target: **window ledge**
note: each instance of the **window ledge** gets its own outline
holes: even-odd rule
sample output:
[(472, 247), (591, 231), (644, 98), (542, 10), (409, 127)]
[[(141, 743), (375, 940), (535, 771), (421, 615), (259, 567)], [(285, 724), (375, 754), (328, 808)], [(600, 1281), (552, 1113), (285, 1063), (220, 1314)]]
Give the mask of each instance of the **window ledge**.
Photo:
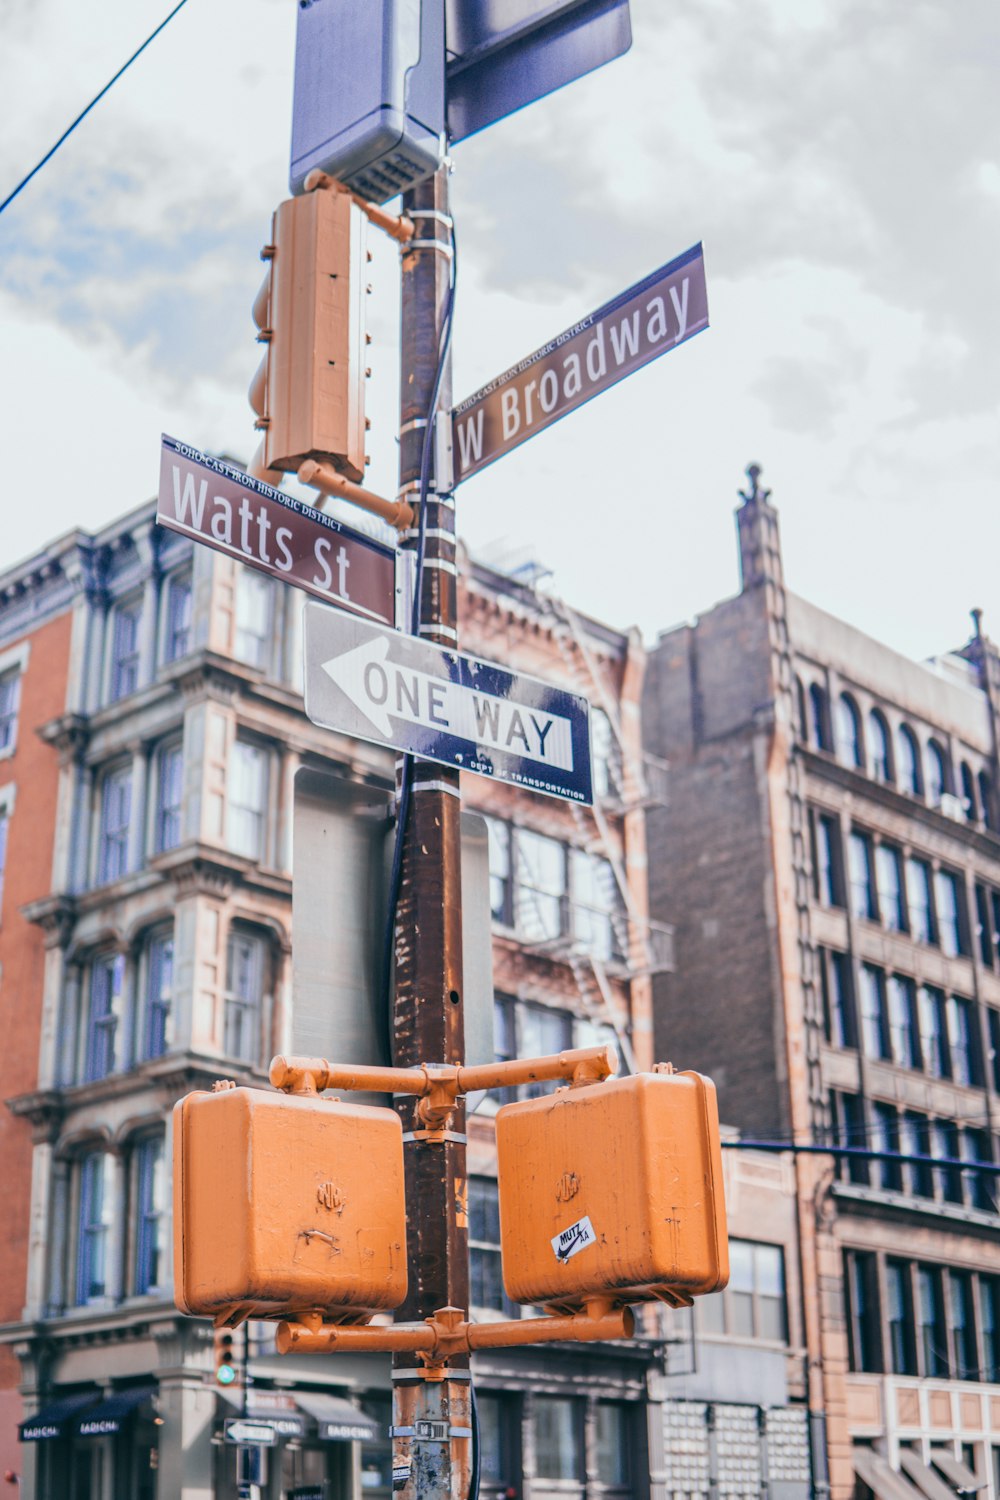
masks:
[(1000, 1214), (972, 1209), (956, 1204), (914, 1197), (900, 1191), (867, 1187), (861, 1184), (835, 1182), (830, 1189), (834, 1197), (854, 1204), (899, 1211), (907, 1215), (939, 1220), (944, 1219), (953, 1224), (965, 1224), (986, 1230), (994, 1236), (1000, 1224)]

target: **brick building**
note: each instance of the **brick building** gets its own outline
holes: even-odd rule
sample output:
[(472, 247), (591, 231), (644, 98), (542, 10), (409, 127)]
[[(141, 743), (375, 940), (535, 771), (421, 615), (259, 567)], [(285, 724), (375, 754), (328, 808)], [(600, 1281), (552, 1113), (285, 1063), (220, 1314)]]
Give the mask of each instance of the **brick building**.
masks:
[[(0, 1001), (10, 1042), (4, 1061), (3, 1179), (12, 1185), (0, 1236), (3, 1284), (1, 1444), (25, 1496), (66, 1500), (204, 1500), (235, 1495), (234, 1449), (222, 1441), (222, 1422), (234, 1407), (214, 1382), (211, 1326), (178, 1314), (171, 1299), (170, 1111), (177, 1098), (222, 1076), (262, 1085), (275, 1052), (337, 1053), (338, 1044), (292, 943), (293, 842), (302, 790), (334, 782), (377, 811), (390, 796), (396, 768), (386, 751), (317, 730), (302, 713), (300, 594), (156, 526), (150, 503), (92, 536), (76, 532), (0, 578), (0, 735), (16, 752), (0, 758), (0, 788), (9, 852), (0, 939)], [(670, 963), (670, 930), (646, 917), (645, 810), (663, 796), (664, 766), (641, 748), (640, 704), (645, 658), (639, 638), (580, 617), (528, 580), (463, 558), (460, 599), (463, 647), (584, 692), (593, 700), (599, 800), (593, 812), (470, 777), (463, 792), (489, 820), (497, 1050), (526, 1055), (613, 1037), (628, 1068), (653, 1061), (652, 979)], [(651, 1313), (632, 1344), (477, 1355), (485, 1493), (619, 1500), (664, 1494), (664, 1357), (686, 1339), (666, 1314)], [(280, 1441), (268, 1458), (267, 1500), (318, 1485), (331, 1500), (389, 1499), (389, 1368), (383, 1357), (278, 1358), (269, 1324), (250, 1324), (251, 1410), (279, 1423)], [(469, 1123), (473, 1309), (480, 1318), (509, 1312), (500, 1281), (490, 1103)]]
[(738, 514), (741, 591), (688, 625), (664, 633), (649, 658), (643, 713), (646, 748), (671, 761), (671, 806), (649, 814), (651, 912), (676, 927), (676, 971), (654, 979), (657, 1034), (718, 1082), (722, 1114), (750, 1139), (860, 1150), (858, 1155), (795, 1154), (807, 1397), (834, 1500), (873, 1493), (885, 1500), (953, 1493), (964, 1484), (993, 1500), (1000, 1494), (1000, 1283), (996, 1129), (1000, 1106), (1000, 848), (997, 795), (1000, 730), (1000, 654), (979, 630), (962, 650), (925, 664), (911, 662), (786, 590), (776, 514), (753, 469)]

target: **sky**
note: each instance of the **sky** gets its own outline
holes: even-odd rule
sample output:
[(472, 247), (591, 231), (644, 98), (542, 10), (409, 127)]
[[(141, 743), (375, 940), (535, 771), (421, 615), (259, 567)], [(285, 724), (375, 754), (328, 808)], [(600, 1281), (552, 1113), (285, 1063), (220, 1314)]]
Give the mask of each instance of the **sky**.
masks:
[[(747, 464), (756, 462), (780, 512), (787, 584), (796, 592), (918, 660), (965, 643), (977, 605), (988, 633), (1000, 640), (998, 454), (1000, 203), (1000, 14), (991, 0), (631, 0), (633, 48), (622, 58), (453, 148), (451, 191), (459, 248), (453, 392), (457, 401), (691, 245), (703, 241), (711, 326), (469, 480), (458, 491), (458, 528), (476, 554), (539, 561), (569, 603), (616, 626), (639, 625), (648, 641), (739, 588), (733, 513)], [(76, 525), (93, 530), (156, 493), (160, 432), (247, 461), (256, 444), (245, 391), (261, 355), (250, 316), (272, 211), (288, 189), (295, 0), (191, 0), (0, 218), (0, 410), (9, 496), (1, 511), (0, 569)], [(0, 1), (0, 200), (171, 8), (168, 0)], [(371, 488), (395, 494), (399, 256), (392, 242), (373, 232)]]

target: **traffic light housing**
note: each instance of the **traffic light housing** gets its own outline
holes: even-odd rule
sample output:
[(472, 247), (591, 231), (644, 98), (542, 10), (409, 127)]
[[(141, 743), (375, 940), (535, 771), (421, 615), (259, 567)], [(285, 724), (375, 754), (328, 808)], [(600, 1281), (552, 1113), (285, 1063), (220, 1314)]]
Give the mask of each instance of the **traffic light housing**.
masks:
[(231, 1324), (244, 1317), (277, 1318), (313, 1311), (337, 1321), (396, 1309), (407, 1291), (406, 1232), (401, 1121), (394, 1110), (232, 1086), (213, 1092), (193, 1092), (177, 1103), (174, 1112), (174, 1262), (176, 1303), (183, 1312)]
[(214, 1336), (214, 1366), (216, 1383), (227, 1388), (237, 1383), (238, 1378), (233, 1333), (226, 1329), (217, 1329)]
[(666, 1069), (569, 1089), (500, 1108), (496, 1116), (502, 1271), (507, 1294), (517, 1302), (574, 1310), (590, 1298), (608, 1295), (630, 1303), (658, 1299), (677, 1306), (726, 1286), (729, 1271), (718, 1115), (714, 1084), (695, 1072), (675, 1073)]
[(263, 439), (249, 469), (255, 476), (279, 478), (282, 471), (296, 471), (308, 458), (329, 462), (349, 480), (360, 481), (365, 470), (366, 294), (366, 218), (346, 193), (322, 188), (281, 203), (273, 216), (271, 242), (261, 251), (270, 268), (254, 302), (253, 315), (266, 351), (248, 392)]

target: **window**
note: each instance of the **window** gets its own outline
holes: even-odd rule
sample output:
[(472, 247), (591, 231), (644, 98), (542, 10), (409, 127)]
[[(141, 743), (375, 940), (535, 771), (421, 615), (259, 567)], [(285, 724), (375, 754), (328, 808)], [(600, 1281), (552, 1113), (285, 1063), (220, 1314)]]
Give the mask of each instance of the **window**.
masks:
[(139, 684), (139, 646), (141, 615), (141, 602), (136, 601), (119, 605), (114, 611), (112, 621), (111, 667), (109, 689), (109, 701), (113, 702), (135, 691)]
[(157, 780), (156, 825), (154, 836), (155, 850), (160, 852), (173, 848), (181, 842), (183, 778), (184, 765), (182, 744), (177, 741), (161, 747), (157, 756), (156, 772)]
[(509, 1318), (520, 1317), (520, 1308), (505, 1295), (501, 1272), (499, 1206), (496, 1180), (490, 1178), (469, 1177), (468, 1192), (470, 1302), (473, 1307), (498, 1312)]
[(882, 1365), (879, 1332), (879, 1315), (876, 1258), (872, 1252), (848, 1251), (845, 1255), (845, 1280), (847, 1301), (850, 1369), (857, 1372), (880, 1372)]
[(960, 767), (960, 777), (963, 809), (969, 822), (978, 822), (978, 814), (975, 779), (968, 763), (963, 761)]
[(911, 795), (918, 796), (922, 795), (922, 782), (919, 750), (914, 732), (905, 723), (899, 727), (896, 740), (899, 783), (902, 789)]
[(896, 1374), (913, 1375), (917, 1373), (911, 1298), (909, 1268), (907, 1263), (889, 1259), (886, 1263), (886, 1278), (887, 1317), (891, 1371)]
[(477, 1390), (476, 1401), (479, 1424), (479, 1455), (481, 1479), (484, 1489), (509, 1493), (515, 1492), (520, 1476), (520, 1461), (518, 1456), (516, 1438), (520, 1423), (515, 1422), (511, 1399), (481, 1392)]
[(899, 1153), (897, 1114), (894, 1107), (881, 1101), (872, 1104), (872, 1129), (873, 1150), (888, 1154), (873, 1161), (873, 1185), (884, 1190), (897, 1191), (902, 1187), (900, 1164), (889, 1158), (890, 1154)]
[(123, 876), (128, 871), (128, 844), (131, 819), (131, 766), (123, 766), (106, 774), (102, 785), (100, 835), (98, 862), (98, 884), (104, 884)]
[(172, 932), (163, 932), (153, 936), (147, 945), (145, 963), (144, 1013), (140, 1038), (143, 1057), (150, 1058), (161, 1056), (169, 1046), (173, 977), (174, 945)]
[(940, 869), (935, 872), (934, 883), (938, 937), (943, 952), (950, 957), (958, 956), (964, 950), (958, 877), (950, 872)]
[(275, 590), (272, 580), (258, 572), (242, 566), (239, 574), (236, 598), (236, 621), (235, 654), (238, 659), (252, 666), (264, 669), (269, 665)]
[(821, 813), (815, 820), (814, 877), (816, 898), (824, 905), (834, 907), (843, 905), (841, 894), (839, 829), (836, 819)]
[(837, 701), (835, 722), (836, 750), (837, 759), (843, 764), (852, 767), (862, 767), (864, 763), (861, 741), (860, 719), (854, 700), (848, 694), (841, 694)]
[(235, 929), (230, 935), (227, 948), (224, 1037), (224, 1051), (228, 1057), (254, 1063), (259, 1062), (260, 1046), (260, 1026), (263, 998), (265, 947), (263, 939)]
[(539, 1479), (556, 1480), (579, 1480), (583, 1479), (582, 1404), (571, 1398), (535, 1397), (533, 1404), (535, 1435), (536, 1474)]
[(893, 974), (888, 978), (888, 1003), (891, 1053), (894, 1061), (901, 1066), (909, 1068), (919, 1068), (920, 1062), (917, 1040), (916, 991), (912, 980)]
[(825, 691), (818, 683), (812, 683), (808, 689), (810, 727), (810, 742), (816, 750), (830, 750), (830, 738), (828, 725), (827, 698)]
[(886, 1011), (885, 980), (884, 971), (864, 963), (861, 967), (861, 1026), (862, 1046), (866, 1055), (872, 1058), (889, 1060), (891, 1056)]
[[(971, 1167), (962, 1171), (964, 1200), (969, 1207), (985, 1212), (997, 1212), (994, 1174), (979, 1171)], [(991, 1161), (989, 1138), (986, 1132), (976, 1128), (966, 1127), (959, 1132), (960, 1153), (962, 1160), (972, 1163), (985, 1163)]]
[(616, 736), (608, 716), (601, 708), (593, 706), (590, 715), (594, 792), (597, 797), (608, 797), (616, 794), (620, 784), (621, 774)]
[(97, 958), (91, 965), (84, 1054), (83, 1082), (91, 1082), (106, 1077), (114, 1071), (116, 1064), (116, 1035), (122, 1004), (125, 962), (122, 954), (112, 954)]
[(191, 649), (192, 601), (192, 579), (190, 573), (174, 574), (168, 582), (167, 589), (165, 631), (163, 657), (165, 662), (172, 662), (182, 657)]
[(983, 826), (988, 829), (992, 828), (991, 815), (992, 787), (990, 778), (986, 771), (980, 771), (977, 780), (978, 784), (981, 819)]
[(911, 935), (917, 940), (926, 944), (933, 944), (936, 940), (933, 918), (930, 866), (922, 860), (910, 856), (906, 861), (906, 890)]
[(820, 950), (819, 958), (827, 1039), (836, 1047), (857, 1047), (857, 1039), (850, 979), (850, 964), (847, 954), (832, 950)]
[(228, 840), (232, 852), (254, 859), (261, 859), (264, 853), (267, 786), (267, 757), (265, 751), (242, 740), (235, 740), (231, 749), (228, 780)]
[[(572, 1017), (566, 1012), (525, 1004), (518, 1009), (519, 1036), (518, 1057), (527, 1058), (549, 1055), (565, 1050), (573, 1046)], [(558, 1086), (555, 1082), (537, 1082), (523, 1086), (520, 1097), (533, 1098), (551, 1092)]]
[(566, 863), (564, 846), (557, 841), (525, 829), (518, 829), (516, 843), (518, 887), (517, 892), (517, 926), (530, 941), (548, 940), (560, 936), (564, 929), (564, 902), (566, 891)]
[(993, 1384), (1000, 1381), (1000, 1278), (989, 1276), (979, 1276), (979, 1289), (980, 1325), (982, 1339), (983, 1360), (982, 1379)]
[(918, 990), (918, 1009), (921, 1056), (924, 1070), (933, 1076), (945, 1078), (950, 1076), (944, 997), (943, 992), (934, 987), (925, 985)]
[(777, 1245), (730, 1238), (730, 1281), (725, 1291), (700, 1300), (702, 1331), (725, 1333), (736, 1339), (786, 1342), (787, 1336), (783, 1250)]
[(994, 1091), (1000, 1092), (1000, 1013), (989, 1007), (987, 1011), (989, 1031), (989, 1045), (991, 1057), (991, 1072)]
[(903, 890), (902, 861), (900, 852), (890, 845), (879, 844), (876, 850), (876, 867), (879, 909), (883, 925), (891, 931), (903, 932), (906, 928), (906, 909)]
[(17, 669), (4, 671), (0, 678), (0, 753), (13, 754), (16, 743), (21, 683), (21, 669)]
[(963, 1188), (961, 1172), (953, 1163), (959, 1156), (958, 1129), (951, 1120), (931, 1120), (930, 1125), (930, 1154), (943, 1165), (937, 1165), (932, 1168), (937, 1197), (947, 1202), (959, 1204), (963, 1203)]
[(963, 1084), (977, 1086), (982, 1083), (975, 1012), (971, 1000), (949, 995), (946, 1008), (948, 1040), (952, 1079)]
[(628, 1408), (624, 1404), (600, 1401), (594, 1408), (595, 1426), (594, 1434), (598, 1477), (604, 1487), (622, 1489), (628, 1487), (630, 1479), (628, 1457), (632, 1445), (629, 1438)]
[(610, 861), (574, 848), (570, 851), (572, 891), (572, 934), (596, 958), (606, 961), (622, 957), (626, 941), (624, 915), (616, 878)]
[(134, 1291), (138, 1296), (160, 1288), (164, 1267), (167, 1184), (163, 1137), (159, 1135), (141, 1140), (136, 1149), (136, 1241), (134, 1279)]
[(491, 817), (487, 817), (489, 856), (491, 910), (492, 919), (508, 927), (513, 926), (513, 893), (511, 851), (511, 830), (509, 825)]
[[(900, 1149), (905, 1155), (913, 1157), (926, 1157), (930, 1156), (929, 1123), (926, 1117), (910, 1112), (899, 1116)], [(913, 1196), (932, 1199), (934, 1195), (933, 1181), (929, 1161), (910, 1161), (903, 1166), (903, 1178), (906, 1190)]]
[(76, 1247), (76, 1304), (81, 1305), (106, 1295), (108, 1280), (108, 1253), (112, 1215), (111, 1158), (102, 1151), (93, 1151), (81, 1158), (79, 1173), (79, 1206)]
[(948, 1376), (949, 1371), (947, 1331), (945, 1325), (942, 1282), (940, 1269), (924, 1266), (917, 1266), (917, 1308), (918, 1336), (921, 1354), (923, 1376)]
[(853, 830), (849, 836), (848, 847), (852, 912), (855, 917), (873, 920), (877, 919), (874, 884), (872, 876), (872, 846), (870, 838)]
[(976, 932), (978, 936), (980, 959), (987, 968), (995, 967), (996, 950), (992, 928), (990, 906), (986, 887), (977, 882), (974, 887), (976, 915)]
[[(867, 1133), (863, 1113), (862, 1102), (857, 1095), (832, 1090), (829, 1095), (832, 1131), (832, 1144), (842, 1147), (865, 1147), (867, 1143)], [(840, 1161), (838, 1169), (840, 1178), (858, 1184), (867, 1185), (869, 1180), (868, 1161), (862, 1157), (849, 1157)]]
[(947, 762), (943, 751), (936, 741), (932, 739), (926, 743), (924, 757), (924, 768), (927, 799), (932, 807), (939, 807), (943, 796), (948, 790)]
[(883, 784), (891, 784), (893, 779), (889, 731), (885, 718), (879, 710), (873, 708), (868, 717), (868, 741), (870, 770), (874, 779)]

